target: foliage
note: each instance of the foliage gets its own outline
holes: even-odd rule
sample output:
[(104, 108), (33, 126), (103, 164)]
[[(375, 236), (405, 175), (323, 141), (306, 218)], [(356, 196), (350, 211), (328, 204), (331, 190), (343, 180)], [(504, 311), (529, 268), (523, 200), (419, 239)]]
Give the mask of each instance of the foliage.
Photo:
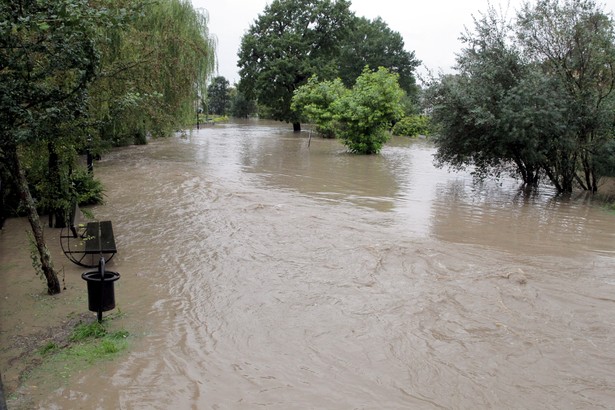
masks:
[[(535, 5), (525, 4), (518, 16), (517, 36), (529, 59), (539, 62), (543, 71), (560, 84), (565, 98), (567, 116), (565, 125), (567, 134), (564, 142), (569, 151), (565, 157), (551, 157), (543, 167), (552, 182), (561, 191), (571, 191), (573, 179), (585, 190), (596, 191), (600, 172), (599, 157), (594, 154), (601, 152), (613, 137), (613, 114), (615, 110), (615, 33), (615, 27), (612, 17), (604, 13), (593, 0), (540, 0)], [(573, 170), (568, 173), (560, 173), (562, 167)]]
[[(439, 165), (446, 163), (459, 169), (471, 164), (479, 177), (496, 176), (511, 170), (510, 163), (516, 158), (519, 169), (526, 175), (525, 182), (530, 184), (536, 181), (538, 169), (531, 150), (523, 151), (528, 143), (517, 140), (525, 134), (509, 131), (525, 128), (514, 121), (524, 121), (524, 116), (506, 117), (507, 113), (515, 115), (514, 110), (506, 110), (506, 100), (517, 101), (515, 95), (526, 72), (519, 53), (508, 41), (508, 23), (500, 18), (492, 8), (480, 19), (475, 19), (475, 33), (467, 33), (461, 38), (467, 46), (458, 57), (458, 75), (445, 75), (428, 91), (434, 104), (432, 113), (434, 122), (438, 124), (438, 135), (435, 140), (438, 148), (436, 159)], [(550, 94), (546, 94), (542, 103), (548, 103)], [(526, 128), (525, 135), (532, 130)]]
[(417, 93), (414, 71), (420, 65), (420, 61), (416, 59), (415, 53), (406, 51), (403, 37), (397, 32), (390, 29), (386, 22), (379, 17), (373, 20), (369, 20), (363, 17), (355, 17), (354, 27), (347, 41), (343, 44), (339, 57), (339, 76), (347, 87), (351, 87), (362, 73), (365, 66), (373, 67), (374, 71), (378, 67), (386, 67), (390, 72), (399, 74), (399, 83), (401, 88), (416, 101)]
[(405, 94), (397, 82), (398, 75), (391, 73), (383, 66), (374, 72), (367, 66), (351, 90), (345, 89), (340, 79), (321, 82), (315, 77), (297, 91), (293, 100), (293, 108), (314, 120), (319, 128), (342, 139), (345, 145), (354, 153), (367, 154), (375, 154), (379, 152), (383, 145), (389, 138), (389, 130), (393, 122), (399, 119), (403, 114), (402, 100)]
[(357, 80), (352, 91), (332, 104), (335, 114), (334, 119), (340, 123), (339, 136), (347, 147), (354, 153), (367, 154), (375, 154), (379, 152), (383, 145), (390, 137), (388, 132), (393, 122), (399, 119), (403, 114), (402, 100), (404, 93), (398, 83), (398, 75), (391, 73), (386, 69), (381, 67), (374, 73), (367, 66)]
[(417, 137), (420, 135), (430, 135), (430, 120), (428, 116), (422, 115), (415, 115), (413, 116), (407, 116), (403, 118), (393, 126), (392, 131), (393, 135), (413, 137)]
[(74, 171), (71, 175), (71, 181), (76, 195), (77, 203), (81, 206), (103, 204), (104, 202), (104, 189), (102, 183), (86, 170), (81, 168)]
[(600, 172), (608, 168), (609, 156), (603, 154), (612, 138), (615, 74), (612, 70), (615, 60), (615, 46), (612, 20), (598, 9), (593, 1), (577, 0), (540, 0), (534, 7), (527, 3), (514, 22), (507, 21), (492, 9), (475, 21), (474, 32), (467, 32), (462, 38), (466, 46), (458, 56), (458, 74), (440, 76), (430, 87), (428, 95), (433, 107), (433, 118), (438, 130), (436, 159), (440, 165), (447, 164), (459, 168), (471, 165), (478, 176), (498, 176), (504, 172), (520, 176), (527, 185), (535, 185), (543, 175), (561, 192), (571, 192), (575, 181), (583, 188), (595, 191)]
[(212, 79), (211, 83), (207, 88), (207, 98), (208, 112), (217, 115), (226, 115), (230, 105), (230, 98), (229, 83), (224, 76), (217, 76)]
[(240, 92), (236, 88), (232, 88), (230, 92), (230, 112), (231, 116), (238, 118), (247, 118), (257, 112), (257, 108), (255, 102), (247, 98), (244, 93)]
[(314, 73), (323, 79), (335, 78), (337, 69), (335, 57), (339, 54), (339, 46), (345, 41), (352, 19), (352, 14), (349, 9), (350, 3), (346, 0), (273, 0), (252, 24), (242, 39), (238, 55), (241, 79), (238, 89), (249, 99), (254, 99), (270, 108), (272, 119), (294, 123), (296, 131), (300, 126), (298, 114), (291, 110), (291, 101), (294, 90), (305, 83)]
[[(77, 161), (77, 154), (72, 145), (57, 141), (43, 142), (37, 144), (33, 143), (23, 147), (21, 151), (23, 164), (28, 170), (27, 176), (32, 194), (37, 200), (37, 210), (41, 213), (48, 213), (55, 214), (60, 220), (55, 227), (61, 227), (66, 215), (71, 212), (76, 201), (79, 205), (103, 204), (103, 187), (101, 182), (80, 165), (75, 165)], [(55, 167), (51, 166), (55, 161)]]
[[(75, 192), (72, 175), (79, 154), (88, 149), (96, 156), (111, 144), (145, 143), (148, 135), (164, 135), (194, 118), (198, 98), (203, 95), (206, 81), (214, 66), (214, 43), (208, 35), (206, 15), (196, 11), (188, 0), (160, 0), (147, 5), (139, 0), (57, 0), (49, 2), (20, 0), (15, 2), (3, 1), (0, 5), (0, 155), (3, 173), (8, 170), (28, 216), (50, 294), (59, 293), (60, 287), (44, 239), (36, 205), (56, 215), (57, 221), (79, 193)], [(89, 185), (87, 202), (96, 199), (102, 191), (92, 181), (80, 179)], [(32, 197), (31, 186), (38, 197)]]
[(92, 132), (94, 152), (104, 147), (105, 142), (120, 145), (146, 142), (146, 135), (164, 136), (181, 127), (193, 123), (199, 104), (198, 99), (205, 95), (207, 79), (214, 68), (215, 58), (215, 43), (208, 33), (207, 16), (202, 12), (195, 10), (188, 0), (160, 0), (147, 5), (139, 0), (106, 0), (106, 4), (112, 14), (124, 17), (119, 24), (99, 27), (100, 35), (97, 44), (102, 56), (101, 68), (96, 81), (91, 88), (91, 112), (95, 120)]
[(296, 90), (292, 100), (291, 107), (294, 111), (302, 113), (303, 116), (316, 124), (317, 131), (327, 137), (334, 137), (336, 133), (337, 124), (334, 118), (335, 114), (331, 107), (333, 103), (347, 94), (348, 90), (339, 78), (332, 81), (319, 81), (318, 77), (314, 76), (309, 79), (307, 83)]

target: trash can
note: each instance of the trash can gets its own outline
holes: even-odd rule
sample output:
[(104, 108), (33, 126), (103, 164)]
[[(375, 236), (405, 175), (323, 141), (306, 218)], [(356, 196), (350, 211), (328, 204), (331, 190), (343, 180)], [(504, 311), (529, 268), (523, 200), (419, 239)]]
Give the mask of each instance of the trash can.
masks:
[(82, 278), (87, 282), (88, 300), (88, 309), (93, 312), (103, 311), (104, 312), (114, 309), (115, 307), (114, 282), (120, 278), (120, 274), (112, 271), (105, 271), (103, 276), (99, 271), (90, 271), (82, 274)]
[(98, 323), (102, 322), (102, 313), (114, 309), (115, 307), (114, 282), (120, 278), (119, 273), (105, 270), (105, 260), (102, 256), (99, 263), (98, 271), (90, 271), (82, 274), (82, 278), (87, 281), (88, 299), (88, 306), (90, 311), (97, 312)]

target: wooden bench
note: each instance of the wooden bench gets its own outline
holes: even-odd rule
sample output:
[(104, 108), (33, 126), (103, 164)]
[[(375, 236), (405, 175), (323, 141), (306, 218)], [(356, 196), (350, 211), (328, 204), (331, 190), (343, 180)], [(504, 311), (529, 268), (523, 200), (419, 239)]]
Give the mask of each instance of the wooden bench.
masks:
[(83, 223), (75, 223), (79, 211), (76, 206), (70, 220), (70, 225), (67, 229), (63, 228), (60, 236), (61, 246), (64, 253), (72, 262), (78, 265), (86, 267), (97, 267), (101, 257), (105, 257), (106, 262), (110, 261), (117, 251), (112, 223), (111, 221), (94, 221)]
[(113, 230), (112, 223), (111, 221), (101, 221), (99, 222), (89, 222), (86, 224), (85, 235), (85, 254), (114, 254), (117, 252)]

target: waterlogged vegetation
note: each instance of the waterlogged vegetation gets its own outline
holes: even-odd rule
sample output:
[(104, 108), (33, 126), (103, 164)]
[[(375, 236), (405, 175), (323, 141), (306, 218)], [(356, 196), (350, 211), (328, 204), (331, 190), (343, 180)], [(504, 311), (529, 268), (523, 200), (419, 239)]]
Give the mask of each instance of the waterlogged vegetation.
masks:
[(84, 364), (93, 364), (98, 361), (108, 359), (125, 349), (128, 345), (128, 340), (129, 332), (125, 330), (121, 330), (109, 331), (108, 319), (100, 323), (97, 321), (86, 323), (80, 323), (76, 325), (67, 341), (60, 342), (54, 341), (49, 341), (39, 349), (39, 354), (47, 360), (52, 360), (56, 362), (63, 362), (69, 367), (76, 366), (80, 366)]
[(615, 146), (614, 129), (615, 95), (615, 27), (612, 16), (603, 11), (593, 0), (539, 0), (525, 3), (514, 18), (509, 20), (491, 8), (475, 20), (474, 28), (461, 36), (465, 46), (457, 58), (457, 73), (442, 75), (434, 79), (428, 91), (428, 100), (432, 105), (433, 122), (437, 125), (437, 162), (458, 169), (471, 167), (480, 178), (510, 174), (522, 180), (529, 188), (548, 181), (559, 193), (570, 194), (576, 189), (597, 193), (601, 178), (615, 175)]
[[(22, 341), (22, 352), (19, 357), (21, 370), (19, 380), (21, 384), (36, 385), (40, 383), (50, 383), (52, 388), (59, 388), (69, 380), (75, 373), (107, 360), (112, 360), (116, 358), (129, 347), (131, 336), (127, 330), (115, 328), (115, 320), (121, 317), (122, 313), (115, 313), (107, 316), (102, 323), (88, 318), (84, 315), (70, 320), (64, 325), (32, 335)], [(32, 408), (28, 397), (18, 389), (9, 396), (11, 408)], [(55, 376), (50, 379), (43, 375), (52, 374)]]
[(390, 136), (389, 130), (394, 122), (402, 118), (403, 114), (402, 100), (405, 92), (400, 88), (398, 81), (399, 76), (382, 67), (373, 73), (367, 65), (363, 72), (357, 79), (355, 84), (351, 89), (347, 89), (340, 80), (319, 82), (317, 77), (312, 77), (307, 84), (297, 89), (292, 100), (291, 108), (296, 111), (305, 115), (315, 122), (320, 131), (340, 138), (351, 152), (362, 154), (377, 154)]

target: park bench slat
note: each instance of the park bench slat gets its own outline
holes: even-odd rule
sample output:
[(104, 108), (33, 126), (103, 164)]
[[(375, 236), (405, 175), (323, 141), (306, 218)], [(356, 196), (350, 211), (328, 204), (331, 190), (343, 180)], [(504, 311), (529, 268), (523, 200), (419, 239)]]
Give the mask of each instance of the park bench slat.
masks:
[(101, 243), (100, 248), (101, 253), (113, 253), (117, 252), (113, 230), (111, 221), (100, 221)]
[(113, 230), (111, 221), (102, 221), (100, 222), (90, 222), (86, 224), (85, 243), (85, 254), (110, 253), (115, 253), (117, 252)]

